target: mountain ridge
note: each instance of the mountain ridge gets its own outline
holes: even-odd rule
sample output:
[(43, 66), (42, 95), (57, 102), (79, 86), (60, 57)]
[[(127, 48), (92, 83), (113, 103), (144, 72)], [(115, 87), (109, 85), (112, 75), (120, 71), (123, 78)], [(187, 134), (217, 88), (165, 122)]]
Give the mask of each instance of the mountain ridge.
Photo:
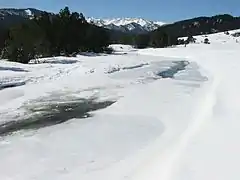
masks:
[(118, 29), (124, 32), (125, 32), (124, 28), (125, 28), (130, 31), (139, 31), (139, 33), (143, 32), (147, 32), (155, 30), (166, 23), (158, 21), (152, 21), (141, 18), (113, 18), (105, 19), (95, 18), (91, 17), (86, 19), (88, 22), (96, 25), (102, 27), (109, 29)]
[[(86, 18), (87, 21), (97, 26), (112, 30), (115, 30), (123, 32), (140, 34), (141, 33), (146, 33), (152, 31), (156, 29), (166, 23), (160, 22), (156, 22), (148, 20), (141, 18), (111, 18), (107, 19), (91, 18)], [(0, 20), (10, 21), (5, 23), (8, 25), (10, 23), (11, 25), (11, 21), (15, 22), (16, 21), (20, 21), (21, 18), (28, 19), (29, 19), (35, 16), (40, 16), (44, 11), (38, 9), (32, 8), (19, 8), (21, 9), (13, 8), (4, 8), (0, 9)], [(50, 12), (49, 12), (47, 13), (54, 14)]]
[[(165, 24), (161, 22), (157, 22), (146, 20), (142, 18), (113, 18), (108, 19), (90, 18), (86, 18), (86, 20), (96, 26), (99, 26), (111, 31), (112, 36), (117, 37), (121, 36), (123, 34), (145, 34), (155, 32), (153, 31), (166, 32), (174, 36), (179, 37), (193, 35), (207, 34), (212, 33), (236, 29), (240, 28), (240, 17), (235, 17), (231, 15), (227, 14), (221, 14), (210, 17), (202, 16), (194, 18), (179, 21), (172, 23)], [(7, 28), (12, 26), (23, 22), (35, 16), (40, 16), (44, 11), (32, 8), (24, 8), (20, 9), (12, 8), (5, 8), (0, 10), (0, 28)], [(48, 12), (47, 13), (54, 15), (54, 13)]]

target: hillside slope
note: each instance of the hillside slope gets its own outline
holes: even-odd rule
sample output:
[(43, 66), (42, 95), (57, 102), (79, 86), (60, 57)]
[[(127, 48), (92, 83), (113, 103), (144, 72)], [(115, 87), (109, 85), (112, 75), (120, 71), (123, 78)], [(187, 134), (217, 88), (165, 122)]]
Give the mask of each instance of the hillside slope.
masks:
[(168, 33), (177, 37), (181, 37), (185, 36), (194, 35), (209, 34), (218, 32), (222, 32), (230, 30), (239, 29), (240, 27), (240, 17), (233, 17), (233, 16), (226, 14), (222, 14), (224, 15), (218, 15), (210, 17), (199, 17), (191, 19), (176, 22), (172, 24), (168, 24), (157, 29), (156, 31), (163, 31)]

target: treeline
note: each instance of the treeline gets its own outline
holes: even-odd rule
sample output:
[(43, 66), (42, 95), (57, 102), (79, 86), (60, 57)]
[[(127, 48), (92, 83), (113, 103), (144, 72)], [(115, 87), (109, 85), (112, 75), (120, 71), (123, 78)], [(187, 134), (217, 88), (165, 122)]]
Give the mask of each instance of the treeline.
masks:
[(19, 62), (24, 63), (28, 63), (32, 59), (40, 57), (45, 57), (62, 55), (66, 56), (70, 56), (76, 53), (83, 52), (102, 52), (106, 50), (110, 42), (110, 36), (108, 31), (102, 28), (87, 23), (83, 14), (75, 12), (71, 13), (68, 7), (66, 7), (57, 14), (44, 13), (41, 15), (33, 18), (8, 29), (9, 30), (0, 29), (0, 52), (1, 58), (5, 58), (10, 60)]
[[(240, 29), (240, 17), (234, 17), (227, 14), (222, 15), (218, 15), (210, 17), (199, 17), (191, 19), (180, 21), (170, 24), (165, 25), (160, 27), (156, 30), (147, 34), (140, 35), (126, 34), (122, 34), (119, 36), (115, 36), (115, 39), (113, 38), (117, 43), (130, 44), (140, 48), (149, 47), (164, 47), (173, 45), (178, 44), (186, 44), (192, 41), (192, 36), (201, 35), (205, 35), (214, 33), (219, 32), (224, 32), (229, 30)], [(177, 37), (188, 37), (188, 41), (179, 40), (178, 41)]]
[(8, 35), (8, 31), (6, 29), (2, 28), (2, 30), (0, 27), (0, 56), (1, 54), (1, 50), (4, 48), (5, 42), (7, 39)]
[[(122, 33), (123, 32), (106, 29), (88, 23), (82, 13), (72, 12), (66, 7), (57, 14), (53, 14), (45, 12), (30, 19), (27, 18), (7, 29), (0, 28), (0, 58), (3, 58), (23, 63), (27, 63), (32, 59), (43, 57), (57, 56), (61, 55), (66, 56), (72, 56), (80, 52), (111, 52), (108, 48), (109, 44), (126, 44), (134, 46), (136, 48), (148, 48), (146, 47), (162, 48), (180, 44), (186, 44), (192, 41), (192, 36), (200, 33), (209, 34), (214, 26), (216, 30), (228, 29), (228, 27), (235, 28), (235, 26), (239, 26), (238, 19), (227, 15), (217, 16), (210, 18), (197, 18), (183, 21), (163, 26), (152, 32), (145, 34)], [(189, 37), (187, 41), (177, 39), (182, 36), (187, 36)]]
[(184, 37), (200, 35), (213, 34), (211, 33), (223, 32), (240, 28), (240, 17), (233, 17), (232, 15), (226, 14), (221, 14), (223, 15), (218, 15), (210, 17), (199, 17), (176, 22), (171, 24), (167, 24), (163, 26), (159, 27), (159, 31), (169, 32), (167, 34), (172, 35), (180, 37)]
[[(57, 14), (53, 14), (45, 12), (41, 14), (40, 10), (35, 17), (31, 19), (26, 18), (22, 19), (14, 16), (14, 21), (8, 22), (6, 18), (4, 20), (5, 24), (1, 26), (2, 21), (0, 16), (0, 58), (5, 58), (10, 60), (24, 63), (28, 63), (30, 59), (34, 59), (39, 57), (60, 56), (58, 55), (71, 56), (80, 52), (110, 52), (108, 48), (107, 48), (109, 44), (127, 44), (132, 45), (137, 48), (144, 48), (148, 47), (161, 48), (179, 44), (186, 44), (194, 41), (192, 36), (202, 34), (208, 34), (216, 32), (220, 32), (240, 28), (240, 17), (235, 17), (226, 14), (209, 17), (200, 17), (182, 21), (162, 26), (155, 31), (144, 34), (140, 34), (126, 33), (114, 30), (106, 29), (87, 23), (83, 14), (74, 12), (71, 13), (67, 7), (66, 7)], [(185, 36), (189, 38), (186, 41), (182, 40), (178, 40), (178, 37), (182, 37)], [(6, 24), (11, 24), (12, 27), (7, 26)]]
[(159, 30), (155, 30), (155, 31), (147, 33), (148, 34), (137, 34), (139, 35), (131, 34), (122, 34), (122, 35), (118, 37), (118, 39), (113, 40), (113, 42), (121, 44), (128, 44), (132, 45), (136, 48), (145, 48), (149, 47), (158, 48), (162, 48), (179, 44), (180, 43), (181, 43), (176, 36), (172, 35), (171, 36), (168, 32)]

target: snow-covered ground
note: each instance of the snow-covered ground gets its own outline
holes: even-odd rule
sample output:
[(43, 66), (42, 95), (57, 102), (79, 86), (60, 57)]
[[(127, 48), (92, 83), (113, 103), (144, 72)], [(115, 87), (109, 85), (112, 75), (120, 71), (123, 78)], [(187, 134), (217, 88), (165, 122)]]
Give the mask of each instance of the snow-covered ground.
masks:
[[(90, 112), (91, 116), (87, 118), (71, 117), (69, 121), (55, 125), (25, 130), (20, 130), (6, 136), (2, 135), (0, 139), (0, 180), (30, 180), (75, 179), (88, 180), (103, 179), (108, 180), (117, 179), (142, 180), (161, 179), (165, 180), (208, 179), (240, 179), (240, 173), (238, 168), (240, 164), (239, 117), (240, 108), (238, 94), (240, 87), (238, 79), (240, 64), (239, 59), (240, 45), (235, 37), (221, 33), (208, 36), (211, 44), (200, 43), (205, 37), (197, 37), (198, 44), (193, 44), (186, 47), (180, 46), (173, 48), (134, 50), (130, 46), (116, 45), (112, 47), (118, 51), (115, 55), (81, 56), (74, 58), (61, 57), (40, 59), (38, 64), (23, 65), (4, 61), (0, 61), (0, 131), (14, 121), (21, 122), (30, 117), (36, 120), (46, 112), (32, 112), (31, 108), (38, 109), (51, 107), (54, 103), (55, 110), (63, 103), (79, 102), (88, 99), (93, 99), (97, 102), (112, 101), (107, 108)], [(69, 108), (59, 114), (65, 117), (70, 112)]]

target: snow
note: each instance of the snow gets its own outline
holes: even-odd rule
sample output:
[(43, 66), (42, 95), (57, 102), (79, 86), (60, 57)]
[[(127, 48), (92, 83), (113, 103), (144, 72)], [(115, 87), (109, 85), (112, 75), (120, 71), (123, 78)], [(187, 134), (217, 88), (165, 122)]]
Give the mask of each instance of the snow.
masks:
[[(24, 65), (0, 60), (0, 85), (4, 88), (0, 89), (0, 123), (6, 122), (17, 121), (26, 116), (33, 116), (28, 107), (41, 107), (54, 102), (76, 101), (80, 98), (94, 98), (98, 100), (112, 100), (117, 101), (107, 108), (91, 112), (91, 117), (82, 119), (74, 118), (64, 123), (39, 129), (22, 130), (7, 136), (2, 136), (0, 140), (0, 179), (36, 180), (65, 179), (82, 179), (87, 180), (104, 179), (108, 180), (117, 179), (142, 180), (161, 179), (166, 180), (239, 179), (240, 152), (239, 131), (240, 126), (239, 117), (238, 94), (240, 90), (240, 85), (238, 80), (240, 64), (238, 59), (240, 47), (239, 39), (223, 33), (218, 33), (207, 36), (211, 44), (202, 44), (204, 36), (196, 36), (197, 43), (173, 48), (136, 50), (130, 46), (122, 45), (111, 45), (116, 54), (110, 55), (79, 55), (73, 58), (61, 57), (39, 59), (37, 64)], [(160, 78), (159, 73), (171, 70), (177, 63), (182, 61), (187, 62), (184, 70), (180, 70), (171, 78)], [(4, 87), (4, 84), (16, 83), (17, 87)], [(236, 32), (231, 30), (230, 34)]]
[(136, 51), (137, 50), (132, 47), (134, 46), (128, 45), (114, 44), (109, 46), (114, 49), (114, 51), (118, 52), (127, 53), (132, 51)]
[(33, 14), (31, 10), (30, 9), (26, 9), (25, 12), (28, 16), (33, 16)]
[(145, 29), (149, 31), (155, 30), (156, 29), (160, 26), (164, 25), (166, 23), (158, 21), (156, 22), (147, 20), (140, 18), (119, 18), (105, 19), (91, 18), (87, 18), (88, 23), (89, 22), (92, 22), (98, 26), (103, 27), (101, 26), (106, 26), (108, 27), (110, 25), (114, 25), (118, 27), (125, 26), (130, 30), (133, 30), (135, 28), (132, 24), (134, 23), (139, 25)]
[[(142, 54), (152, 54), (164, 56), (174, 56), (186, 57), (187, 59), (191, 59), (201, 65), (213, 75), (215, 83), (207, 101), (202, 107), (209, 106), (208, 115), (204, 119), (202, 125), (198, 127), (198, 131), (184, 143), (184, 147), (179, 154), (171, 164), (170, 171), (165, 175), (166, 179), (239, 179), (240, 175), (238, 169), (240, 162), (239, 150), (240, 146), (238, 139), (239, 133), (238, 129), (240, 124), (238, 121), (239, 117), (238, 94), (239, 88), (240, 86), (237, 79), (239, 66), (240, 65), (237, 59), (240, 46), (235, 40), (237, 39), (223, 33), (216, 33), (218, 34), (209, 35), (208, 37), (211, 43), (210, 45), (191, 45), (187, 48), (178, 48), (173, 50), (169, 49), (163, 50), (143, 50)], [(143, 174), (149, 178), (149, 173), (153, 171), (150, 166), (149, 170), (146, 170)], [(159, 162), (157, 159), (156, 162), (153, 166), (157, 167)], [(198, 35), (197, 40), (201, 41), (202, 37)], [(161, 173), (156, 176), (160, 177)]]

